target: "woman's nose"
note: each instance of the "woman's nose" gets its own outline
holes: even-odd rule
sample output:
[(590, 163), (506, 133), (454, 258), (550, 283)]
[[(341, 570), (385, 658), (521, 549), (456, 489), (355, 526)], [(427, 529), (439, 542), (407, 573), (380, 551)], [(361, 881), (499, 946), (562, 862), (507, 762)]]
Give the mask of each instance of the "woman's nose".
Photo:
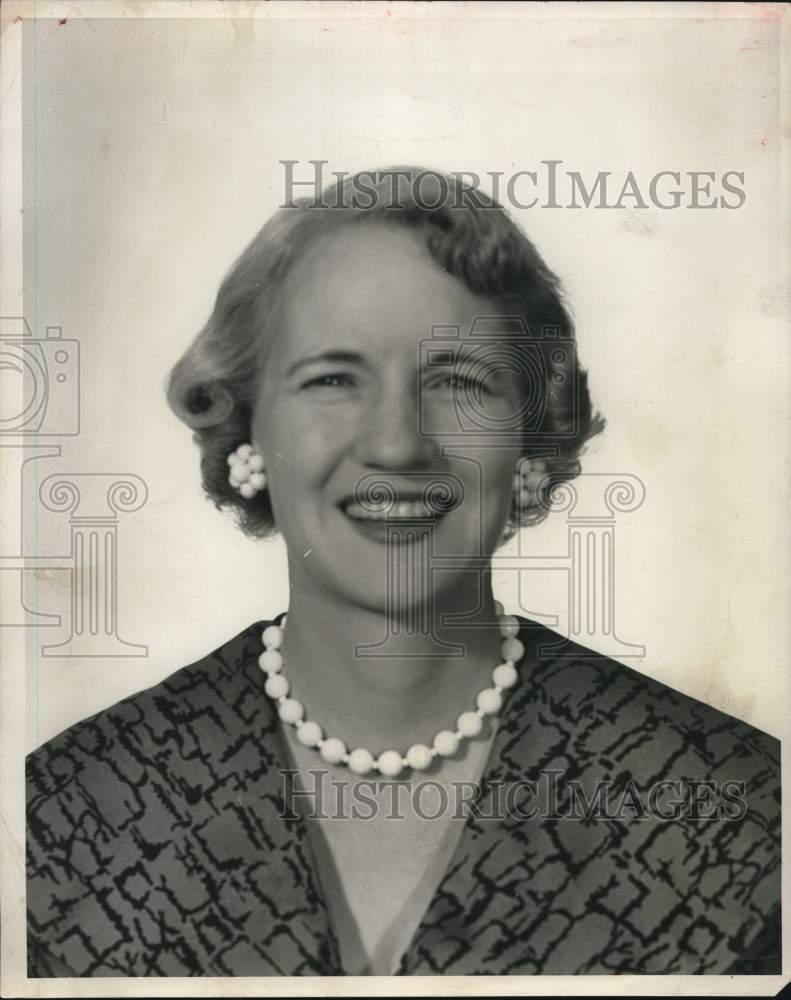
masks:
[(402, 387), (394, 387), (379, 393), (371, 401), (357, 434), (356, 449), (358, 461), (367, 466), (395, 469), (407, 469), (417, 466), (424, 466), (436, 458), (438, 453), (434, 439), (422, 432), (417, 394)]

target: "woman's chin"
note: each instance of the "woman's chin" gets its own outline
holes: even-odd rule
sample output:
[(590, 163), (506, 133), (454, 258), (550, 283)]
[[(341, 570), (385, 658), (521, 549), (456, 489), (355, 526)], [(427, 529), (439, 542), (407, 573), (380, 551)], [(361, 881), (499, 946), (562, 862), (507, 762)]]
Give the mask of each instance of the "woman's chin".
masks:
[(303, 542), (295, 548), (291, 564), (292, 586), (307, 576), (313, 577), (333, 602), (341, 602), (373, 612), (396, 617), (428, 614), (431, 605), (446, 600), (449, 593), (477, 592), (481, 588), (471, 584), (470, 574), (477, 575), (485, 572), (480, 553), (471, 551), (477, 538), (462, 545), (456, 535), (441, 529), (405, 524), (372, 523), (334, 526), (313, 543)]

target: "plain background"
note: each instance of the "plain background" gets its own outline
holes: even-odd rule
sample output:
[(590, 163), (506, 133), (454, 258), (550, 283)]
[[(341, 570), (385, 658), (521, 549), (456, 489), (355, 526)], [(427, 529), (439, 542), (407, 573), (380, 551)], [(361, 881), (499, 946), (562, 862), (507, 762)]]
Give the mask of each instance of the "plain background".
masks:
[[(27, 727), (28, 747), (205, 654), (251, 622), (286, 608), (288, 591), (282, 543), (249, 541), (200, 494), (197, 448), (164, 403), (166, 373), (208, 316), (222, 274), (284, 197), (283, 160), (328, 159), (329, 169), (348, 170), (409, 162), (451, 170), (543, 170), (540, 160), (557, 159), (589, 180), (603, 169), (622, 179), (630, 169), (644, 188), (659, 170), (743, 171), (748, 200), (740, 210), (534, 209), (513, 213), (565, 285), (577, 322), (580, 354), (608, 430), (590, 445), (584, 471), (640, 476), (648, 492), (643, 507), (617, 521), (616, 622), (621, 638), (646, 645), (646, 657), (626, 661), (640, 670), (779, 736), (788, 699), (787, 569), (788, 345), (783, 300), (779, 204), (780, 40), (778, 20), (535, 19), (515, 15), (418, 18), (384, 6), (356, 19), (282, 17), (272, 20), (163, 20), (57, 19), (28, 24), (26, 75), (25, 315), (37, 335), (54, 323), (82, 344), (82, 431), (38, 471), (134, 472), (149, 486), (147, 506), (120, 519), (119, 621), (122, 638), (150, 647), (143, 659), (42, 659), (33, 636), (27, 645), (38, 698)], [(566, 596), (548, 574), (527, 574), (521, 611), (562, 612)], [(563, 554), (567, 525), (561, 513), (520, 538), (526, 553)], [(66, 613), (69, 593), (63, 573), (36, 579), (34, 600), (42, 610)], [(41, 544), (56, 552), (68, 549), (67, 518), (38, 511)], [(497, 593), (515, 610), (516, 579), (500, 573)]]

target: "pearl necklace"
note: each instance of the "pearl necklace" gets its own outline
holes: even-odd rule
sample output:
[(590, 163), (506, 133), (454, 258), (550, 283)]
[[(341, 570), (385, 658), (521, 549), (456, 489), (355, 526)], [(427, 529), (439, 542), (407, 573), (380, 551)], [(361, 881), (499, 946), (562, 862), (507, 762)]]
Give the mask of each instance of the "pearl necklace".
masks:
[(502, 604), (494, 602), (502, 638), (501, 651), (503, 661), (491, 671), (493, 686), (480, 690), (476, 700), (476, 710), (462, 712), (456, 721), (456, 730), (446, 729), (436, 734), (430, 747), (424, 744), (414, 744), (403, 754), (394, 750), (385, 750), (376, 758), (365, 747), (348, 751), (344, 742), (335, 737), (324, 737), (320, 724), (305, 718), (305, 709), (301, 702), (289, 696), (290, 685), (285, 675), (283, 657), (280, 651), (287, 618), (283, 617), (280, 625), (269, 625), (262, 633), (263, 652), (258, 659), (259, 666), (266, 675), (265, 693), (278, 704), (278, 715), (282, 721), (295, 727), (297, 739), (304, 746), (317, 749), (328, 764), (346, 764), (354, 774), (364, 775), (374, 770), (389, 778), (396, 778), (403, 769), (425, 770), (436, 756), (449, 757), (455, 754), (463, 738), (473, 738), (481, 732), (483, 716), (495, 716), (502, 707), (504, 692), (517, 684), (518, 676), (515, 665), (524, 656), (524, 646), (518, 638), (519, 624), (517, 617), (504, 614)]

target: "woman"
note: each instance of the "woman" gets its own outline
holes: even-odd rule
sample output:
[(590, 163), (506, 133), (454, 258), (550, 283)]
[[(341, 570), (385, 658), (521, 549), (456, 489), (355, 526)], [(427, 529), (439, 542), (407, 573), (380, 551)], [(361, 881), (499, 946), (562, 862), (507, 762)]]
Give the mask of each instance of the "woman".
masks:
[(491, 556), (505, 537), (546, 514), (556, 485), (577, 475), (583, 444), (602, 428), (573, 349), (573, 329), (554, 276), (500, 207), (441, 174), (405, 170), (359, 175), (325, 193), (322, 202), (283, 209), (263, 228), (224, 279), (210, 320), (171, 374), (168, 400), (196, 434), (206, 492), (218, 505), (236, 508), (243, 530), (259, 537), (277, 529), (287, 545), (290, 585), (289, 615), (255, 623), (199, 662), (59, 735), (29, 757), (29, 939), (31, 976), (635, 973), (779, 972), (779, 773), (777, 740), (496, 605), (491, 588)]

